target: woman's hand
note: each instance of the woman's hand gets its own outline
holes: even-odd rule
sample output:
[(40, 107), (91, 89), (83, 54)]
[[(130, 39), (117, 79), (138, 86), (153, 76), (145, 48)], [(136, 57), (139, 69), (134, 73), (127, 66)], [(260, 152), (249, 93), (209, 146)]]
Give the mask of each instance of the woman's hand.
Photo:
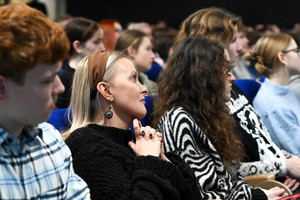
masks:
[(292, 159), (286, 159), (286, 164), (288, 171), (289, 176), (292, 178), (294, 178), (300, 180), (300, 160), (298, 159), (294, 159), (290, 158)]
[(264, 189), (261, 190), (266, 194), (266, 195), (268, 199), (269, 200), (275, 200), (288, 196), (284, 189), (277, 187), (275, 187), (268, 190)]
[(156, 132), (158, 138), (160, 138), (161, 144), (161, 148), (160, 157), (161, 159), (166, 161), (171, 162), (165, 155), (164, 153), (163, 142), (164, 142), (162, 134), (160, 132)]
[(291, 178), (287, 178), (283, 184), (287, 186), (292, 192), (296, 190), (299, 186), (300, 184), (298, 180)]
[(129, 145), (133, 151), (134, 151), (137, 156), (143, 156), (150, 155), (154, 156), (159, 157), (161, 156), (162, 146), (161, 137), (157, 134), (156, 130), (150, 127), (151, 126), (142, 127), (141, 123), (136, 119), (133, 120), (133, 125), (136, 138), (136, 144), (132, 141), (129, 142)]

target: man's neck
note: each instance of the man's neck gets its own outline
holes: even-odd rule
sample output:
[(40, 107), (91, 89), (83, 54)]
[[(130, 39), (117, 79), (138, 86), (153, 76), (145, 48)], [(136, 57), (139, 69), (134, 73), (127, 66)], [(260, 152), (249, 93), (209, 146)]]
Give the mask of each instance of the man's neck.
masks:
[(5, 122), (1, 121), (0, 122), (0, 126), (3, 130), (12, 135), (21, 141), (23, 135), (22, 134), (22, 133), (24, 129), (24, 125), (19, 125), (12, 123), (10, 123), (6, 120)]

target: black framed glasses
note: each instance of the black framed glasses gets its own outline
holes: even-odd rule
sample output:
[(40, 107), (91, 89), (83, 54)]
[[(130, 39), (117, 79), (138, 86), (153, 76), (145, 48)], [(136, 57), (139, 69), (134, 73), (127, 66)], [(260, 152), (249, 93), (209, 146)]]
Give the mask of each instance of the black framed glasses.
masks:
[(297, 53), (300, 58), (300, 47), (298, 47), (293, 49), (287, 50), (282, 51), (282, 53), (287, 53), (293, 51)]

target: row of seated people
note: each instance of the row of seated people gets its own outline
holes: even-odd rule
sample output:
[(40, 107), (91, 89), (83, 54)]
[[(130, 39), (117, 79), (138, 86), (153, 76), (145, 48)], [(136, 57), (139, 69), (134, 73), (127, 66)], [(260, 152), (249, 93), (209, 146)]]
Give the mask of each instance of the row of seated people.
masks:
[[(150, 114), (153, 108), (153, 101), (158, 97), (154, 96), (145, 96), (146, 101), (147, 115), (141, 121), (144, 126), (149, 125), (150, 125), (150, 121), (149, 120)], [(49, 120), (49, 122), (54, 124), (54, 126), (56, 122), (63, 122), (63, 121), (67, 122), (66, 114), (65, 111), (69, 109), (64, 109), (62, 110), (54, 110)], [(259, 83), (252, 80), (243, 80), (245, 81), (240, 80), (235, 82), (240, 86), (248, 95), (248, 91), (244, 89), (247, 88), (251, 90), (254, 87), (249, 87), (249, 84), (246, 84), (250, 82), (251, 82), (251, 86), (255, 82), (257, 87), (261, 85)], [(54, 119), (55, 117), (55, 113), (58, 113), (61, 112), (58, 117), (61, 119)], [(56, 127), (61, 130), (62, 130), (61, 127)], [(240, 84), (242, 81), (244, 85)], [(244, 87), (243, 89), (243, 86), (248, 86), (248, 87)], [(273, 172), (275, 171), (271, 171), (269, 172)], [(256, 173), (251, 172), (254, 174)]]
[[(233, 83), (234, 79), (226, 68), (227, 83), (229, 87), (225, 89), (226, 93), (224, 99), (218, 100), (213, 110), (204, 110), (209, 108), (204, 106), (197, 114), (192, 107), (200, 105), (199, 96), (208, 97), (207, 91), (212, 92), (212, 96), (218, 93), (215, 98), (220, 98), (220, 93), (219, 88), (215, 87), (215, 91), (204, 88), (211, 84), (204, 86), (200, 84), (198, 80), (205, 82), (209, 77), (198, 76), (196, 80), (193, 80), (193, 75), (182, 80), (182, 76), (190, 70), (183, 68), (195, 66), (187, 62), (196, 62), (199, 55), (196, 55), (189, 51), (195, 48), (192, 43), (203, 43), (198, 47), (202, 47), (206, 41), (199, 38), (188, 38), (186, 39), (178, 37), (184, 42), (178, 41), (175, 43), (181, 47), (173, 51), (181, 56), (175, 54), (168, 63), (168, 67), (163, 72), (161, 84), (165, 83), (159, 91), (161, 92), (157, 97), (157, 104), (158, 111), (154, 112), (154, 125), (165, 137), (164, 147), (166, 151), (178, 151), (180, 157), (190, 164), (195, 173), (198, 185), (201, 188), (207, 187), (206, 182), (203, 178), (205, 172), (198, 169), (210, 165), (210, 163), (204, 162), (200, 163), (188, 152), (194, 152), (197, 158), (199, 153), (201, 158), (214, 157), (213, 161), (222, 167), (218, 169), (209, 168), (209, 173), (217, 174), (218, 178), (223, 177), (225, 182), (217, 188), (211, 188), (207, 191), (200, 191), (201, 195), (211, 198), (225, 198), (229, 196), (236, 197), (243, 194), (238, 191), (234, 190), (244, 184), (242, 176), (253, 174), (270, 172), (282, 177), (289, 173), (292, 178), (298, 178), (296, 171), (298, 170), (291, 167), (296, 165), (298, 157), (282, 151), (273, 143), (265, 127), (253, 108), (250, 100)], [(224, 107), (226, 98), (230, 100), (227, 104), (236, 121), (236, 127), (239, 138), (231, 133), (233, 127), (230, 124), (227, 111)], [(260, 191), (245, 185), (246, 191), (242, 191), (245, 198), (252, 197), (260, 197), (264, 196)], [(183, 59), (187, 52), (195, 58), (190, 60), (184, 60), (186, 65), (181, 66), (177, 66), (176, 59)], [(234, 51), (232, 51), (232, 44), (225, 41), (223, 42), (228, 50), (228, 60), (232, 62)], [(190, 93), (179, 93), (185, 91), (187, 82), (192, 88), (198, 88), (196, 98)], [(177, 133), (180, 141), (180, 137), (185, 138), (187, 144), (193, 145), (185, 147), (172, 137), (172, 133)], [(238, 168), (238, 176), (231, 167), (237, 161), (244, 156), (244, 162), (241, 162)], [(218, 48), (223, 50), (219, 61), (222, 67), (229, 66), (221, 62), (224, 55), (224, 46), (218, 47), (219, 44), (213, 44)], [(71, 141), (70, 137), (76, 129), (72, 128), (66, 136), (66, 141), (69, 146)], [(145, 36), (142, 35), (141, 45), (149, 46), (150, 42)], [(199, 149), (199, 145), (203, 145), (211, 151), (211, 156)], [(174, 104), (167, 98), (174, 98), (173, 93), (177, 92), (181, 95), (174, 96), (180, 99), (170, 99), (175, 102), (177, 101), (184, 104)], [(184, 124), (168, 123), (170, 119), (181, 119)], [(205, 9), (200, 12), (213, 12), (211, 13), (224, 12), (217, 9)], [(199, 144), (198, 140), (192, 139), (194, 134), (198, 135), (205, 144)], [(187, 129), (182, 136), (178, 129), (181, 125)], [(212, 178), (210, 185), (218, 184), (218, 179)], [(110, 112), (110, 102), (106, 103), (109, 108), (107, 117), (112, 116)], [(232, 188), (225, 192), (221, 191), (223, 186)], [(220, 77), (218, 84), (223, 85), (224, 77)], [(236, 179), (229, 180), (224, 177), (232, 175)], [(135, 63), (138, 73), (142, 72), (139, 68), (138, 63)], [(74, 156), (75, 166), (78, 156), (75, 152)], [(207, 67), (215, 62), (206, 62)], [(214, 120), (210, 119), (210, 114), (214, 114)], [(205, 61), (210, 58), (205, 54), (208, 57), (201, 57)], [(294, 190), (297, 185), (295, 183), (291, 186)], [(229, 142), (236, 141), (235, 145), (229, 144)], [(131, 55), (130, 49), (127, 49), (127, 54)], [(121, 45), (117, 50), (124, 50)], [(223, 73), (216, 74), (212, 72), (210, 73), (219, 76)], [(185, 124), (186, 120), (193, 124)], [(136, 146), (130, 143), (134, 150)], [(161, 112), (169, 111), (166, 115)], [(217, 113), (213, 112), (218, 112), (222, 119), (219, 118)], [(169, 83), (175, 79), (176, 83)], [(136, 132), (137, 126), (132, 129)], [(245, 152), (242, 151), (242, 146), (245, 148)], [(201, 131), (205, 129), (206, 135)], [(80, 73), (77, 68), (75, 73)], [(198, 87), (192, 87), (195, 83)], [(198, 124), (202, 125), (200, 130)], [(215, 83), (211, 83), (213, 88)], [(171, 88), (175, 85), (179, 87)], [(173, 111), (172, 106), (176, 106)], [(162, 110), (168, 108), (172, 110)], [(204, 115), (208, 119), (203, 119)], [(196, 131), (192, 127), (196, 126)], [(223, 129), (228, 126), (228, 130)], [(201, 48), (199, 52), (204, 51)], [(240, 148), (241, 151), (235, 151)], [(201, 100), (205, 101), (205, 97)], [(186, 114), (187, 111), (190, 115)], [(151, 56), (153, 60), (153, 54)]]
[[(158, 81), (158, 94), (155, 98), (152, 123), (156, 129), (141, 124), (138, 120), (146, 116), (145, 100), (148, 90), (138, 79), (140, 72), (134, 61), (127, 55), (133, 52), (107, 52), (98, 50), (83, 58), (76, 68), (72, 85), (72, 97), (70, 103), (72, 114), (72, 126), (61, 134), (48, 123), (35, 126), (45, 120), (49, 115), (57, 94), (62, 93), (64, 88), (57, 74), (61, 60), (65, 58), (69, 48), (66, 36), (60, 27), (46, 18), (43, 14), (22, 4), (15, 4), (0, 9), (0, 15), (2, 20), (1, 35), (9, 44), (2, 48), (3, 54), (15, 59), (2, 59), (1, 86), (1, 134), (2, 138), (1, 177), (1, 198), (6, 199), (66, 199), (89, 199), (89, 190), (93, 199), (275, 199), (284, 198), (287, 194), (286, 190), (279, 188), (264, 189), (260, 187), (253, 187), (246, 183), (244, 177), (245, 173), (252, 173), (249, 166), (258, 168), (260, 163), (244, 162), (251, 160), (250, 155), (246, 157), (247, 145), (235, 133), (237, 129), (246, 129), (242, 124), (234, 123), (228, 109), (234, 117), (248, 117), (241, 112), (251, 108), (251, 103), (238, 87), (233, 83), (235, 79), (230, 70), (234, 64), (234, 58), (231, 46), (234, 42), (228, 43), (203, 37), (186, 35), (178, 40), (168, 63)], [(289, 172), (289, 177), (299, 179), (298, 160), (289, 154), (290, 158), (282, 157), (278, 148), (272, 146), (281, 158), (276, 160), (277, 168), (273, 168), (279, 177)], [(195, 14), (217, 15), (223, 19), (232, 16), (221, 9), (211, 8), (201, 10)], [(25, 41), (21, 44), (18, 36), (25, 38), (31, 32), (30, 44)], [(293, 190), (298, 187), (295, 182), (287, 185)], [(233, 17), (231, 25), (237, 26), (238, 18)], [(248, 124), (247, 128), (255, 131), (255, 125)], [(25, 53), (29, 59), (17, 59)], [(199, 22), (191, 16), (187, 21)], [(142, 39), (148, 48), (149, 40)], [(251, 112), (251, 120), (254, 116), (256, 112)], [(269, 158), (271, 153), (264, 149)], [(25, 72), (20, 75), (20, 68)], [(133, 131), (128, 129), (133, 125)], [(236, 32), (236, 28), (229, 30)]]
[[(115, 20), (104, 20), (99, 23), (89, 19), (81, 17), (73, 17), (64, 28), (70, 43), (70, 47), (68, 59), (64, 60), (61, 71), (59, 75), (65, 87), (65, 91), (59, 95), (56, 105), (59, 108), (65, 108), (69, 105), (71, 93), (71, 85), (75, 70), (80, 60), (86, 56), (98, 50), (105, 50), (109, 52), (115, 50), (127, 52), (127, 55), (133, 59), (139, 72), (139, 79), (149, 90), (149, 95), (155, 95), (157, 92), (155, 80), (156, 82), (159, 72), (162, 70), (164, 61), (168, 55), (168, 52), (176, 36), (177, 30), (167, 27), (155, 31), (156, 39), (152, 36), (152, 31), (150, 25), (144, 22), (138, 23), (132, 23), (124, 32), (119, 22)], [(155, 53), (151, 50), (153, 45)], [(114, 29), (113, 33), (109, 32)]]

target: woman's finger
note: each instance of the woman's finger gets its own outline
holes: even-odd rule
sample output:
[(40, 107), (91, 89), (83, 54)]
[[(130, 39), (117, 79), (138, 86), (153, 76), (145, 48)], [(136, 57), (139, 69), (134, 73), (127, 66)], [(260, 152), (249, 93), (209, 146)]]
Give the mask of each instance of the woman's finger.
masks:
[(297, 182), (290, 188), (292, 190), (290, 191), (294, 191), (297, 190), (300, 184), (299, 182)]
[(138, 119), (134, 119), (133, 121), (133, 125), (134, 131), (136, 138), (139, 138), (141, 134), (142, 129), (141, 131), (142, 126), (139, 120)]

